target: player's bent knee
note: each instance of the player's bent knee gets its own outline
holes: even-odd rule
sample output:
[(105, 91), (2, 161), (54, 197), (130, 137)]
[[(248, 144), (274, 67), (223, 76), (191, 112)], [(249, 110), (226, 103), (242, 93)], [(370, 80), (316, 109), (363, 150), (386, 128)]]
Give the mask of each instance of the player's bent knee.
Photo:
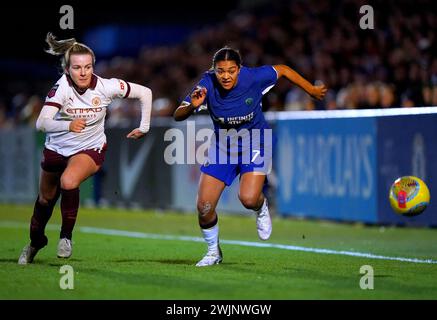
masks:
[(248, 209), (256, 209), (258, 205), (259, 196), (249, 195), (241, 195), (240, 193), (239, 198), (243, 206)]
[(43, 206), (48, 206), (50, 201), (50, 200), (45, 197), (44, 197), (41, 195), (39, 195), (38, 200), (39, 204)]
[(80, 184), (80, 181), (71, 176), (62, 176), (61, 179), (61, 188), (65, 190), (70, 190), (78, 188)]
[(46, 194), (39, 194), (38, 199), (39, 204), (43, 206), (47, 206), (51, 205), (52, 201), (55, 199), (56, 195), (56, 191), (52, 192), (54, 193)]
[(212, 204), (208, 201), (198, 201), (197, 204), (197, 210), (200, 218), (206, 216), (212, 212), (213, 212), (213, 208)]

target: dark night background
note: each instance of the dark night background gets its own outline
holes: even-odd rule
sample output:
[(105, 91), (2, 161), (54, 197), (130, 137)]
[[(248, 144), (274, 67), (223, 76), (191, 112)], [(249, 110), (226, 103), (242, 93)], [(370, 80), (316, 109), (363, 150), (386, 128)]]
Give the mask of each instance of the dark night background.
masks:
[[(169, 116), (204, 71), (210, 67), (213, 53), (227, 44), (241, 51), (244, 65), (286, 64), (311, 81), (322, 80), (330, 89), (324, 101), (317, 104), (282, 78), (263, 101), (263, 109), (275, 111), (348, 109), (425, 106), (437, 105), (436, 17), (433, 0), (341, 0), (276, 0), (200, 1), (142, 1), (125, 0), (118, 3), (102, 1), (34, 2), (14, 2), (1, 5), (0, 29), (2, 44), (0, 52), (0, 111), (7, 122), (0, 126), (12, 126), (24, 122), (16, 118), (34, 96), (33, 116), (23, 121), (31, 126), (47, 92), (60, 75), (59, 59), (44, 52), (47, 47), (45, 40), (47, 32), (53, 32), (60, 40), (73, 37), (94, 49), (97, 60), (95, 72), (102, 77), (115, 77), (149, 86), (158, 100), (153, 115)], [(362, 5), (372, 5), (375, 13), (375, 30), (364, 30), (358, 25), (361, 17), (359, 10)], [(61, 30), (59, 23), (62, 15), (58, 10), (66, 4), (74, 8), (74, 30)], [(129, 107), (124, 106), (126, 117), (130, 118)]]

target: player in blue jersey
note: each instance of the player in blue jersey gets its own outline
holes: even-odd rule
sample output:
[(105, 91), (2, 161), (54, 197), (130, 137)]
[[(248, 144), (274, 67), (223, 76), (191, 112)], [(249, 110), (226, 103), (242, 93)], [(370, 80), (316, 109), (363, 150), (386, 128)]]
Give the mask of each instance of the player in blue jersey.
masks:
[(207, 254), (195, 266), (208, 266), (220, 263), (223, 257), (219, 244), (219, 232), (216, 206), (225, 187), (230, 185), (236, 176), (240, 175), (239, 199), (245, 207), (255, 211), (258, 235), (261, 240), (266, 240), (271, 236), (272, 226), (267, 200), (263, 191), (266, 183), (266, 177), (271, 164), (272, 138), (271, 130), (262, 113), (262, 98), (276, 83), (280, 77), (285, 77), (312, 97), (319, 100), (324, 97), (327, 90), (324, 85), (314, 86), (289, 67), (284, 65), (264, 66), (253, 68), (244, 67), (239, 52), (229, 47), (224, 47), (215, 53), (211, 70), (205, 72), (198, 84), (184, 100), (174, 113), (174, 120), (181, 121), (201, 109), (200, 106), (206, 106), (213, 121), (215, 134), (211, 141), (206, 162), (202, 165), (197, 200), (197, 207), (199, 224), (208, 248)]

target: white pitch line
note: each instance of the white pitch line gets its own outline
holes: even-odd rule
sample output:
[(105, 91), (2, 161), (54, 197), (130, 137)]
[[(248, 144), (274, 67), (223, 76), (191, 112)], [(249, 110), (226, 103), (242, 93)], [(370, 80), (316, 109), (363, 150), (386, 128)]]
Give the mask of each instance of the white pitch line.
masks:
[[(279, 244), (244, 241), (232, 240), (220, 240), (221, 243), (235, 245), (250, 247), (273, 248), (294, 251), (298, 251), (324, 254), (341, 255), (350, 256), (373, 259), (397, 261), (414, 263), (429, 264), (437, 264), (437, 260), (400, 257), (377, 255), (371, 253), (367, 253), (348, 251), (343, 251), (329, 249), (313, 248), (298, 246)], [(112, 229), (89, 227), (84, 226), (78, 228), (80, 232), (92, 234), (98, 234), (116, 236), (121, 236), (135, 238), (165, 240), (189, 241), (194, 242), (204, 242), (204, 238), (198, 237), (187, 236), (167, 235), (146, 233)], [(29, 227), (28, 224), (20, 223), (9, 221), (0, 221), (0, 227), (18, 228)], [(59, 230), (59, 226), (48, 224), (46, 229), (53, 230)]]

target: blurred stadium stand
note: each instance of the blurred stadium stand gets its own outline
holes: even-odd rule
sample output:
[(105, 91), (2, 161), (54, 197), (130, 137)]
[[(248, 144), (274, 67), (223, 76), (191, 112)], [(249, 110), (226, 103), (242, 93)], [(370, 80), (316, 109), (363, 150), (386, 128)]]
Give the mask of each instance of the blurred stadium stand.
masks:
[[(20, 33), (5, 39), (15, 41), (10, 50), (3, 52), (0, 64), (2, 89), (0, 93), (0, 128), (25, 122), (29, 119), (20, 115), (31, 99), (38, 97), (42, 100), (53, 82), (57, 80), (56, 59), (44, 53), (44, 35), (51, 30), (61, 38), (74, 36), (91, 46), (97, 53), (96, 73), (104, 77), (117, 77), (143, 84), (152, 88), (154, 95), (154, 115), (168, 117), (203, 72), (210, 67), (212, 54), (225, 44), (240, 49), (246, 66), (283, 63), (289, 65), (309, 79), (322, 81), (331, 89), (324, 102), (316, 103), (296, 88), (291, 87), (286, 80), (281, 80), (265, 99), (264, 106), (266, 110), (360, 109), (365, 108), (426, 106), (437, 105), (436, 12), (432, 0), (370, 1), (366, 3), (373, 6), (375, 14), (375, 30), (363, 30), (359, 28), (359, 8), (365, 2), (358, 0), (330, 1), (312, 1), (243, 1), (218, 3), (212, 10), (198, 6), (181, 5), (165, 10), (159, 6), (124, 9), (110, 6), (100, 9), (99, 14), (82, 4), (74, 5), (77, 29), (68, 32), (60, 30), (58, 25), (59, 9), (55, 4), (38, 9), (44, 13), (36, 32), (26, 31), (30, 42), (27, 49), (19, 49)], [(114, 122), (125, 122), (135, 115), (130, 101), (117, 104), (117, 116), (125, 118)], [(27, 16), (20, 10), (24, 21), (34, 19), (37, 13)]]

